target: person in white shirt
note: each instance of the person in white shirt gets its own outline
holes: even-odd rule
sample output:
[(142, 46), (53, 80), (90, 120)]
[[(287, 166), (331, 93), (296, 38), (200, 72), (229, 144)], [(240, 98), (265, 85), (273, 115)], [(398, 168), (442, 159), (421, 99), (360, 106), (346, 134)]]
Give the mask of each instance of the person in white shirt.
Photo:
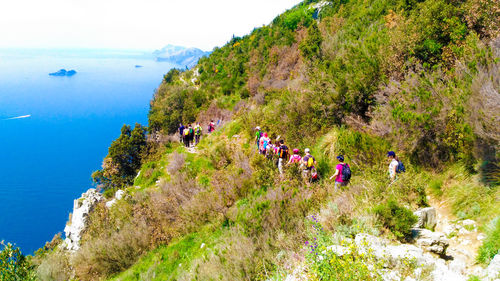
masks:
[(390, 162), (389, 165), (389, 176), (392, 182), (393, 181), (396, 179), (397, 168), (399, 164), (399, 162), (394, 151), (390, 151), (387, 153), (388, 161)]

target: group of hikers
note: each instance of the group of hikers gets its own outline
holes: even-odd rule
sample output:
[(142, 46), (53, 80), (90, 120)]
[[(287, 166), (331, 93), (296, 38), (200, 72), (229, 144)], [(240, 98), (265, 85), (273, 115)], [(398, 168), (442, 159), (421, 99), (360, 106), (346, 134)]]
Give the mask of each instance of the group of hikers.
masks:
[[(299, 148), (294, 148), (292, 153), (289, 152), (289, 148), (285, 144), (284, 140), (279, 137), (273, 142), (267, 133), (263, 132), (261, 128), (257, 125), (255, 136), (255, 142), (258, 152), (271, 160), (277, 160), (276, 162), (280, 174), (283, 174), (285, 166), (294, 165), (298, 165), (302, 171), (303, 178), (309, 183), (317, 181), (319, 177), (316, 167), (317, 163), (309, 148), (304, 148), (304, 156), (301, 156)], [(336, 165), (334, 174), (329, 179), (334, 181), (334, 187), (336, 191), (340, 187), (345, 186), (349, 183), (352, 174), (350, 165), (346, 163), (343, 155), (339, 155), (335, 158), (340, 162)], [(398, 174), (406, 171), (403, 164), (397, 157), (394, 151), (389, 151), (387, 155), (389, 162), (389, 176), (392, 181), (396, 180)]]
[[(199, 122), (194, 125), (189, 124), (185, 126), (181, 123), (180, 122), (178, 131), (179, 129), (180, 142), (184, 143), (185, 147), (187, 147), (196, 146), (200, 141), (203, 131), (202, 127)], [(211, 120), (209, 124), (207, 129), (208, 133), (212, 133), (215, 129), (215, 124), (213, 120)]]

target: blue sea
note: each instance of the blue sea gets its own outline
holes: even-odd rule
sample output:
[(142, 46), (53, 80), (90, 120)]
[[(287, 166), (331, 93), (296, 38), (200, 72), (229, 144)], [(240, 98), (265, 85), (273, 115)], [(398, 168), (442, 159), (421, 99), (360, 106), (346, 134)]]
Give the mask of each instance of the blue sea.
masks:
[[(119, 136), (122, 125), (140, 123), (146, 125), (149, 102), (168, 70), (177, 66), (164, 62), (156, 62), (148, 51), (82, 50), (26, 50), (0, 49), (0, 240), (16, 244), (25, 253), (29, 254), (41, 247), (57, 233), (62, 232), (73, 206), (73, 201), (92, 186), (91, 173), (99, 168), (111, 142)], [(76, 70), (77, 74), (71, 77), (55, 77), (47, 74), (63, 68)], [(29, 117), (14, 119), (9, 118), (28, 115)]]

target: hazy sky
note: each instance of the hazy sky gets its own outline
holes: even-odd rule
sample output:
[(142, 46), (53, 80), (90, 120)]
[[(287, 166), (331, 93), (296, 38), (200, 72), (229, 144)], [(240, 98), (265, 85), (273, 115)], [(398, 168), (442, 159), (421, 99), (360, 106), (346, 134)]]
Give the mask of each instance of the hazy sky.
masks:
[(167, 44), (173, 44), (210, 50), (215, 46), (221, 46), (230, 39), (233, 34), (239, 36), (247, 34), (255, 27), (270, 23), (275, 16), (297, 4), (299, 0), (163, 0), (2, 0), (0, 4), (0, 47), (64, 48), (69, 47), (98, 48), (149, 49), (157, 49)]

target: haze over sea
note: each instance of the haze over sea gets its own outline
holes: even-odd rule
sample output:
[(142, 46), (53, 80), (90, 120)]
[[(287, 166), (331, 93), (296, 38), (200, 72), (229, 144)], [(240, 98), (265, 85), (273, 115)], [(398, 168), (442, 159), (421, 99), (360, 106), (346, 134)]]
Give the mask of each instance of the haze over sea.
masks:
[[(0, 49), (0, 240), (17, 244), (24, 253), (31, 253), (52, 239), (53, 235), (63, 230), (69, 214), (72, 210), (74, 200), (91, 187), (91, 173), (99, 168), (111, 142), (119, 136), (121, 125), (139, 123), (147, 125), (147, 113), (154, 90), (161, 83), (163, 75), (176, 66), (165, 62), (155, 62), (150, 53), (138, 51), (88, 50), (22, 50)], [(76, 70), (77, 74), (71, 77), (56, 77), (47, 75), (62, 68)], [(4, 120), (8, 117), (31, 115), (26, 118)], [(138, 69), (135, 65), (144, 66)]]

